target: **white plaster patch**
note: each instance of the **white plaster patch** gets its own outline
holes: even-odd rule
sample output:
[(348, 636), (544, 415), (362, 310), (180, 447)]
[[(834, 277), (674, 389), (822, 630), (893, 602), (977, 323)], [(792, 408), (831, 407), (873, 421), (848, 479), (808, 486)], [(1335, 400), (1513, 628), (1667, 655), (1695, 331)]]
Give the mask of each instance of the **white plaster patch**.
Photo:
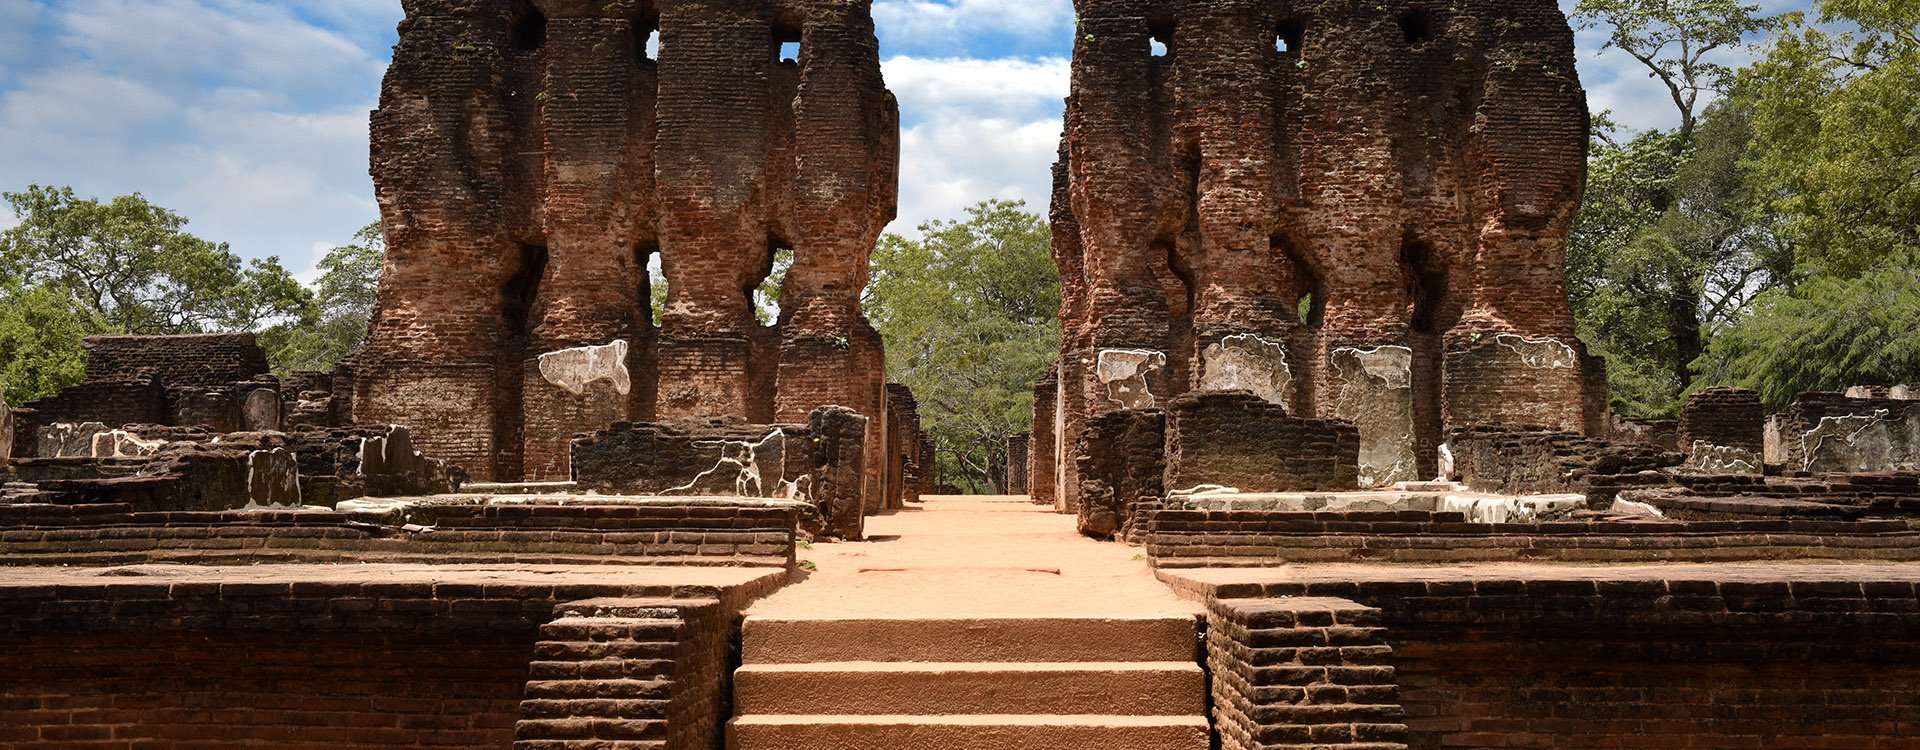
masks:
[(1804, 470), (1818, 472), (1867, 472), (1920, 470), (1920, 409), (1910, 409), (1906, 419), (1895, 419), (1889, 409), (1876, 409), (1871, 415), (1843, 415), (1823, 418), (1819, 424), (1801, 437)]
[(1586, 507), (1586, 500), (1583, 496), (1564, 495), (1517, 497), (1464, 495), (1448, 495), (1441, 498), (1437, 511), (1463, 513), (1470, 523), (1532, 523), (1566, 518)]
[(1119, 408), (1134, 409), (1149, 409), (1158, 406), (1157, 397), (1151, 392), (1150, 379), (1153, 374), (1165, 369), (1168, 361), (1164, 352), (1147, 350), (1109, 349), (1099, 351), (1095, 371), (1096, 377), (1104, 387), (1107, 399)]
[(165, 445), (165, 440), (145, 440), (132, 433), (122, 430), (113, 430), (108, 432), (95, 434), (92, 439), (91, 454), (92, 458), (141, 458), (151, 456), (159, 452)]
[(42, 458), (89, 458), (93, 456), (93, 440), (95, 435), (109, 431), (105, 424), (97, 422), (75, 423), (58, 423), (42, 426), (38, 433), (38, 456)]
[(1550, 338), (1529, 338), (1514, 334), (1498, 334), (1495, 338), (1496, 343), (1515, 352), (1523, 364), (1533, 369), (1560, 369), (1577, 368), (1580, 364), (1578, 353), (1570, 346), (1556, 339)]
[(1412, 350), (1403, 346), (1382, 346), (1370, 349), (1341, 348), (1331, 352), (1333, 375), (1338, 386), (1334, 410), (1335, 417), (1352, 421), (1360, 432), (1359, 482), (1362, 487), (1382, 486), (1417, 479), (1417, 472), (1411, 380)]
[(292, 453), (283, 448), (275, 448), (270, 450), (254, 451), (248, 454), (248, 508), (285, 508), (300, 507), (302, 503), (297, 461)]
[(1621, 499), (1615, 499), (1607, 512), (1613, 515), (1655, 518), (1665, 518), (1664, 513), (1654, 506), (1646, 503)]
[(1438, 476), (1435, 481), (1444, 482), (1450, 482), (1455, 474), (1455, 457), (1449, 444), (1443, 443), (1437, 447)]
[(387, 434), (362, 438), (358, 453), (359, 462), (358, 472), (363, 476), (397, 475), (424, 470), (426, 460), (423, 454), (412, 446), (409, 428), (399, 425), (387, 425)]
[(1762, 456), (1750, 451), (1731, 446), (1714, 445), (1703, 441), (1695, 441), (1691, 447), (1689, 463), (1692, 467), (1706, 472), (1726, 474), (1762, 474), (1764, 469), (1764, 461)]
[(788, 480), (785, 476), (786, 433), (776, 428), (758, 441), (733, 440), (701, 441), (698, 445), (718, 447), (721, 454), (715, 466), (700, 473), (686, 484), (662, 491), (661, 495), (708, 494), (726, 491), (725, 484), (732, 483), (732, 496), (785, 499), (806, 501), (811, 484), (810, 474)]
[(1285, 406), (1291, 402), (1293, 379), (1286, 357), (1287, 351), (1282, 343), (1253, 334), (1241, 334), (1226, 337), (1208, 346), (1202, 354), (1203, 370), (1200, 385), (1201, 390), (1243, 390), (1252, 392), (1270, 402)]
[(626, 365), (629, 345), (626, 340), (616, 340), (606, 345), (573, 348), (543, 354), (538, 358), (540, 372), (548, 382), (577, 396), (584, 394), (588, 385), (601, 380), (609, 381), (620, 395), (629, 395), (632, 386), (630, 373)]

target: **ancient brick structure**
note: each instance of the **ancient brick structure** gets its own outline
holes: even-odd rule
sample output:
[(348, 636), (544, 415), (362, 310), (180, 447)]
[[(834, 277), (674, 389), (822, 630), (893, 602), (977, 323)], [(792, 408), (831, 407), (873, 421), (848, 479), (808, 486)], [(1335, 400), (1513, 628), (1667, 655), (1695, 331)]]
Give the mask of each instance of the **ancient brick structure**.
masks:
[(1031, 445), (1032, 433), (1019, 433), (1009, 437), (1007, 455), (1006, 495), (1028, 495), (1027, 481), (1030, 475)]
[(1230, 487), (1247, 492), (1315, 490), (1333, 491), (1358, 489), (1360, 429), (1339, 420), (1306, 419), (1289, 415), (1283, 406), (1246, 392), (1199, 392), (1177, 397), (1168, 407), (1166, 487), (1171, 491), (1190, 490), (1206, 485)]
[(28, 437), (13, 448), (19, 454), (37, 456), (88, 455), (95, 435), (137, 425), (204, 427), (216, 433), (282, 429), (282, 382), (270, 373), (264, 352), (251, 333), (162, 336), (96, 336), (83, 341), (88, 354), (85, 382), (21, 406), (19, 432)]
[(809, 504), (818, 513), (818, 520), (807, 524), (810, 532), (845, 539), (861, 539), (864, 517), (870, 511), (862, 502), (868, 470), (864, 439), (870, 432), (868, 419), (844, 407), (817, 408), (804, 425), (756, 425), (738, 417), (676, 420), (654, 423), (620, 423), (574, 439), (571, 448), (572, 478), (582, 489), (613, 494), (671, 496), (780, 498)]
[(1083, 534), (1107, 540), (1122, 535), (1142, 503), (1156, 503), (1165, 496), (1167, 413), (1157, 409), (1137, 410), (1112, 410), (1090, 419), (1073, 453), (1079, 483), (1078, 531)]
[(1758, 392), (1747, 389), (1716, 386), (1691, 395), (1683, 408), (1678, 427), (1678, 443), (1689, 454), (1691, 465), (1710, 471), (1759, 474), (1763, 470), (1764, 434), (1767, 415)]
[(1846, 393), (1806, 393), (1797, 398), (1786, 411), (1768, 421), (1765, 434), (1767, 460), (1797, 471), (1828, 472), (1920, 472), (1920, 401), (1908, 386), (1886, 389), (1854, 389)]
[[(1588, 119), (1567, 22), (1552, 0), (1477, 0), (1465, 3), (1217, 2), (1210, 0), (1079, 0), (1073, 80), (1054, 198), (1055, 255), (1063, 278), (1063, 345), (1057, 403), (1058, 444), (1070, 445), (1086, 417), (1117, 407), (1153, 407), (1189, 390), (1249, 390), (1304, 417), (1351, 419), (1360, 427), (1360, 473), (1373, 485), (1432, 476), (1436, 446), (1447, 428), (1484, 423), (1523, 423), (1594, 434), (1605, 430), (1604, 378), (1576, 339), (1564, 289), (1564, 245), (1582, 190)], [(1060, 486), (1073, 487), (1070, 464), (1060, 462)]]
[[(569, 437), (620, 421), (735, 415), (758, 423), (799, 422), (823, 404), (850, 407), (874, 419), (867, 452), (886, 452), (881, 342), (859, 309), (870, 249), (894, 214), (898, 131), (896, 104), (883, 85), (868, 2), (836, 0), (666, 0), (597, 4), (543, 0), (411, 1), (373, 123), (372, 166), (390, 249), (368, 341), (355, 360), (354, 422), (412, 425), (422, 445), (486, 479), (565, 478)], [(775, 325), (757, 322), (751, 295), (782, 252), (792, 253)], [(658, 328), (649, 312), (649, 264), (656, 254), (667, 281), (667, 298)], [(878, 497), (885, 478), (875, 461), (869, 496)]]

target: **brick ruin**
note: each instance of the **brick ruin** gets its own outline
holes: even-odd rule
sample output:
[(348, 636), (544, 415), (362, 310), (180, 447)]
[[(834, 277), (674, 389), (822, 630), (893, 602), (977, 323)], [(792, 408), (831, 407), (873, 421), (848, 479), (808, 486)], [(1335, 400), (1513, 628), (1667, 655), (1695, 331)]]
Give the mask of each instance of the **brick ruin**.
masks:
[(1435, 476), (1437, 447), (1451, 428), (1483, 423), (1535, 424), (1572, 432), (1604, 433), (1606, 396), (1602, 367), (1576, 339), (1565, 293), (1564, 254), (1584, 178), (1588, 117), (1574, 62), (1572, 33), (1556, 5), (1544, 0), (1369, 4), (1079, 0), (1072, 85), (1053, 197), (1054, 252), (1063, 277), (1063, 349), (1047, 410), (1036, 413), (1034, 434), (1054, 437), (1053, 456), (1038, 465), (1030, 486), (1053, 486), (1062, 510), (1077, 506), (1071, 452), (1088, 419), (1112, 408), (1155, 408), (1188, 391), (1248, 390), (1302, 417), (1349, 420), (1360, 428), (1360, 481), (1368, 487)]
[[(1920, 385), (1803, 394), (1772, 416), (1754, 391), (1716, 387), (1692, 395), (1676, 421), (1607, 415), (1603, 371), (1570, 335), (1558, 259), (1578, 190), (1584, 115), (1564, 20), (1547, 0), (1363, 4), (1080, 0), (1074, 82), (1053, 207), (1066, 333), (1060, 361), (1035, 385), (1035, 428), (1009, 445), (1005, 488), (1077, 515), (1017, 544), (1092, 544), (1071, 531), (1140, 546), (1132, 570), (1019, 567), (974, 551), (963, 568), (886, 557), (895, 536), (844, 549), (857, 570), (811, 569), (801, 550), (867, 535), (868, 517), (934, 493), (935, 456), (910, 390), (882, 382), (879, 344), (857, 306), (872, 236), (892, 213), (896, 124), (863, 0), (620, 3), (418, 0), (409, 10), (375, 127), (375, 170), (392, 249), (369, 345), (335, 372), (275, 376), (248, 335), (91, 338), (86, 383), (0, 412), (0, 747), (693, 749), (825, 746), (1173, 747), (1398, 749), (1455, 747), (1910, 747), (1920, 715)], [(1195, 607), (1185, 616), (959, 618), (904, 616), (755, 620), (747, 605), (814, 572), (893, 586), (919, 575), (955, 600), (1145, 576), (1147, 569)], [(1195, 714), (1182, 742), (1138, 743), (1119, 731), (1169, 717), (1131, 714), (1103, 734), (1066, 732), (1045, 712), (1117, 713), (1128, 688)], [(754, 716), (745, 697), (787, 705), (837, 704), (866, 719), (806, 725), (813, 742), (752, 733), (804, 716)], [(749, 294), (783, 250), (795, 259), (773, 324), (753, 319)], [(1019, 721), (973, 725), (942, 713), (1029, 697)], [(672, 288), (659, 326), (648, 312), (647, 264), (657, 252)], [(916, 710), (947, 731), (889, 743), (877, 732), (927, 729)], [(1153, 682), (1171, 663), (1192, 680)], [(991, 669), (951, 658), (958, 643)], [(943, 602), (976, 614), (992, 601)]]
[[(880, 340), (860, 310), (869, 253), (895, 212), (899, 113), (880, 76), (878, 48), (866, 2), (669, 0), (595, 4), (521, 0), (411, 2), (373, 120), (372, 168), (390, 249), (368, 341), (354, 359), (354, 422), (408, 424), (423, 447), (485, 480), (566, 480), (570, 436), (623, 421), (731, 416), (762, 424), (802, 422), (821, 405), (847, 406), (873, 419), (866, 452), (887, 454), (887, 395)], [(790, 257), (774, 323), (756, 320), (753, 296), (779, 257)], [(658, 326), (650, 313), (649, 263), (658, 262), (668, 286)], [(887, 476), (875, 461), (866, 497), (880, 504)]]

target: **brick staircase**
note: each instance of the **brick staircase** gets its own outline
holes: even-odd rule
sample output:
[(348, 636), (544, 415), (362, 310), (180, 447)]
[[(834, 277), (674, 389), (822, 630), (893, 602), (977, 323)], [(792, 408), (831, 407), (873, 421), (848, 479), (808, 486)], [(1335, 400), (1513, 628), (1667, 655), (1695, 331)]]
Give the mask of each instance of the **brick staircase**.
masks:
[(749, 617), (743, 625), (743, 664), (734, 676), (735, 716), (727, 732), (729, 750), (941, 748), (945, 750), (1208, 750), (1205, 677), (1196, 660), (1196, 619), (1179, 616), (1128, 618), (786, 619)]
[(666, 748), (712, 746), (722, 674), (697, 665), (720, 663), (726, 630), (717, 601), (706, 599), (598, 599), (563, 604), (556, 608), (556, 618), (542, 627), (517, 728), (516, 750), (662, 750)]

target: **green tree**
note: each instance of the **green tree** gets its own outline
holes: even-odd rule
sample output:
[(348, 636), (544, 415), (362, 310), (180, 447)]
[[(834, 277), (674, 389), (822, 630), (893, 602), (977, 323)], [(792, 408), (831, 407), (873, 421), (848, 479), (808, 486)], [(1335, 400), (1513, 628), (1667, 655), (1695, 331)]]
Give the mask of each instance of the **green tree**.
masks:
[(1821, 4), (1821, 22), (1854, 31), (1836, 34), (1807, 24), (1800, 14), (1788, 15), (1763, 60), (1742, 71), (1742, 87), (1753, 91), (1756, 156), (1751, 164), (1784, 220), (1784, 227), (1809, 271), (1853, 276), (1890, 263), (1910, 262), (1920, 243), (1920, 121), (1920, 45), (1914, 27), (1920, 23), (1920, 5), (1911, 0), (1829, 0)]
[(1702, 95), (1723, 88), (1733, 75), (1715, 57), (1745, 44), (1745, 37), (1771, 21), (1737, 0), (1582, 0), (1575, 14), (1585, 28), (1604, 27), (1610, 30), (1608, 45), (1632, 55), (1667, 89), (1680, 124), (1672, 130), (1651, 130), (1621, 142), (1605, 113), (1596, 118), (1585, 204), (1569, 241), (1569, 287), (1583, 338), (1608, 359), (1616, 410), (1639, 416), (1670, 414), (1694, 382), (1693, 362), (1704, 352), (1713, 329), (1740, 314), (1756, 295), (1782, 280), (1779, 244), (1767, 231), (1754, 231), (1755, 198), (1742, 181), (1751, 135), (1751, 109), (1739, 100), (1705, 106)]
[(50, 288), (25, 286), (19, 279), (0, 278), (0, 296), (6, 303), (0, 305), (0, 384), (4, 384), (4, 398), (7, 403), (17, 405), (29, 400), (52, 394), (62, 388), (77, 384), (84, 379), (86, 353), (81, 344), (84, 337), (108, 331), (102, 321), (86, 315), (82, 306), (68, 294)]
[(135, 194), (116, 198), (108, 203), (76, 197), (71, 189), (33, 186), (22, 192), (1, 194), (21, 223), (0, 234), (0, 275), (17, 280), (25, 287), (47, 288), (66, 294), (112, 331), (136, 334), (160, 334), (228, 330), (253, 330), (274, 320), (297, 317), (309, 302), (307, 293), (273, 257), (245, 263), (224, 244), (209, 242), (185, 232), (186, 219)]
[(1817, 277), (1793, 288), (1769, 291), (1742, 322), (1715, 338), (1703, 365), (1721, 381), (1756, 389), (1773, 409), (1783, 407), (1800, 391), (1839, 390), (1858, 384), (1887, 384), (1920, 381), (1920, 267), (1909, 264), (1865, 274), (1855, 278)]
[(1006, 465), (1008, 438), (1031, 428), (1032, 386), (1056, 355), (1059, 343), (1059, 278), (1051, 257), (1049, 228), (1042, 217), (1026, 212), (1022, 202), (993, 200), (970, 207), (964, 219), (923, 223), (918, 240), (887, 234), (874, 252), (872, 281), (865, 292), (866, 308), (885, 341), (890, 379), (914, 388), (923, 423), (938, 445), (939, 480), (969, 492), (1002, 491), (997, 469)]
[(323, 272), (318, 280), (311, 305), (306, 308), (299, 320), (274, 326), (262, 332), (260, 337), (276, 372), (284, 374), (299, 371), (325, 371), (356, 350), (364, 338), (374, 304), (385, 255), (385, 242), (381, 223), (375, 222), (359, 230), (351, 243), (337, 247), (327, 253), (316, 266)]

